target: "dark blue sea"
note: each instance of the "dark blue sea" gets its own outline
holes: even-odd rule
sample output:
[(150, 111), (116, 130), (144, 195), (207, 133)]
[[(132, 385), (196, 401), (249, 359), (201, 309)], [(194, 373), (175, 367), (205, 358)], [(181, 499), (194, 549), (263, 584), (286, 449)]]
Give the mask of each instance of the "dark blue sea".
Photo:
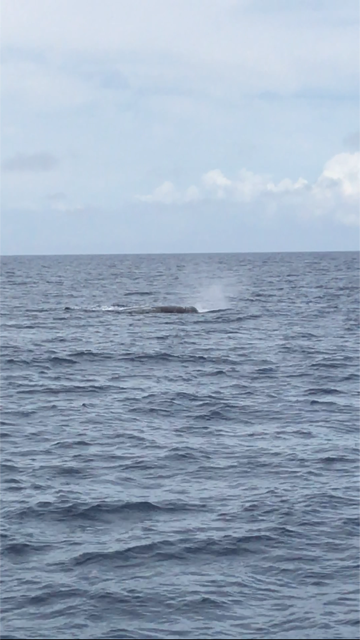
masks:
[[(258, 254), (2, 257), (1, 308), (2, 445), (1, 520), (1, 638), (52, 639), (359, 639), (359, 253), (301, 253), (297, 254)], [(169, 304), (195, 306), (200, 313), (161, 313), (153, 307)]]

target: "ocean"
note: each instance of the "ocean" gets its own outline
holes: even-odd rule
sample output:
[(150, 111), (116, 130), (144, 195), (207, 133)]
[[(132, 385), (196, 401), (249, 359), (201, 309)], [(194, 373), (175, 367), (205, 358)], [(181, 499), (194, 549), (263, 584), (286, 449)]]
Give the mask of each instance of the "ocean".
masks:
[[(1, 638), (174, 639), (319, 639), (359, 639), (359, 253), (273, 254), (52, 256), (2, 257), (1, 298), (1, 511)], [(193, 305), (200, 313), (160, 313), (152, 308), (161, 305)]]

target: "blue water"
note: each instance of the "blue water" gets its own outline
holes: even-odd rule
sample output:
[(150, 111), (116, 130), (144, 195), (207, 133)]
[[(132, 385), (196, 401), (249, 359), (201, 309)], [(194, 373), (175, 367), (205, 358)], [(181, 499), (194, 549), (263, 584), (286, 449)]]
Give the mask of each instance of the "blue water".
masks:
[[(2, 638), (125, 638), (354, 639), (359, 637), (359, 259), (358, 253), (308, 254), (16, 257), (2, 258), (2, 429), (1, 610)], [(139, 313), (159, 304), (195, 305), (201, 314)]]

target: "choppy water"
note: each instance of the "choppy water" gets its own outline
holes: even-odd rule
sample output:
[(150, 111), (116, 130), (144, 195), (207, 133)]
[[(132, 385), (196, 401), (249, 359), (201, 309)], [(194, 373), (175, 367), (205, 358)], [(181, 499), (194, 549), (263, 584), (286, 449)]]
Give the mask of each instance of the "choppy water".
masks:
[[(2, 259), (2, 599), (2, 638), (179, 638), (350, 639), (359, 638), (359, 405), (359, 257), (357, 253), (331, 254), (44, 257), (10, 257)], [(161, 304), (194, 305), (204, 313), (179, 315), (133, 313), (129, 310)]]

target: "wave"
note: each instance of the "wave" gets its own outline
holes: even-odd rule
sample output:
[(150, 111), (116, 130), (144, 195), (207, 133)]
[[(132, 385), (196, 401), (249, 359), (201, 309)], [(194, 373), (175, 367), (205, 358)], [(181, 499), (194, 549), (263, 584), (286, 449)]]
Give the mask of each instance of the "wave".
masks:
[(38, 552), (45, 552), (53, 548), (51, 544), (39, 544), (23, 542), (11, 542), (2, 545), (2, 550), (3, 554), (10, 555), (18, 558), (22, 557)]
[(41, 501), (34, 505), (17, 510), (13, 515), (14, 517), (29, 518), (48, 518), (57, 520), (78, 519), (85, 521), (102, 522), (111, 518), (126, 514), (131, 514), (142, 517), (147, 517), (158, 514), (175, 513), (189, 511), (198, 511), (201, 506), (197, 503), (189, 503), (182, 501), (166, 501), (159, 503), (144, 500), (142, 501), (104, 502), (90, 504), (82, 503), (59, 504), (58, 502), (45, 501)]
[(193, 562), (195, 558), (239, 556), (257, 553), (263, 551), (266, 546), (275, 544), (275, 537), (264, 533), (237, 537), (229, 535), (219, 539), (208, 538), (194, 541), (187, 538), (175, 540), (166, 539), (159, 541), (131, 545), (122, 549), (117, 549), (109, 551), (102, 551), (84, 552), (74, 557), (72, 561), (74, 566), (102, 563), (109, 563), (113, 566), (120, 566), (131, 563), (143, 563), (145, 559), (151, 560), (164, 561), (176, 560)]
[(329, 387), (320, 387), (316, 388), (311, 388), (307, 389), (304, 393), (307, 395), (334, 395), (343, 394), (344, 392), (338, 389)]

